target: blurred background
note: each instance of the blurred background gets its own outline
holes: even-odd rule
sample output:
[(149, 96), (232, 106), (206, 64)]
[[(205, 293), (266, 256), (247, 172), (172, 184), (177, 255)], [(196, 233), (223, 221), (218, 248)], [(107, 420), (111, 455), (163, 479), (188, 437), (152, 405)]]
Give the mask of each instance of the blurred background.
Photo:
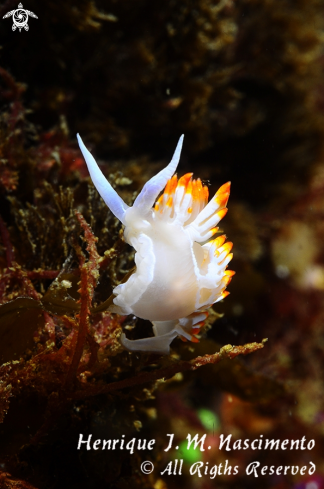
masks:
[[(19, 8), (17, 1), (8, 0), (0, 4), (0, 198), (1, 228), (0, 261), (0, 304), (4, 305), (0, 335), (1, 370), (0, 481), (4, 488), (123, 488), (130, 484), (135, 488), (173, 489), (182, 484), (189, 488), (259, 488), (284, 489), (324, 489), (324, 247), (324, 0), (154, 0), (81, 0), (76, 2), (24, 0), (23, 8), (37, 15), (28, 19), (29, 30), (12, 31), (13, 19), (4, 15)], [(78, 131), (106, 174), (129, 204), (145, 182), (169, 161), (181, 133), (186, 134), (178, 175), (191, 171), (209, 185), (211, 195), (229, 179), (232, 183), (229, 212), (220, 226), (234, 244), (231, 268), (237, 272), (229, 287), (230, 297), (215, 306), (199, 344), (192, 346), (175, 341), (170, 359), (120, 351), (110, 336), (124, 324), (135, 337), (145, 336), (151, 324), (131, 318), (113, 318), (107, 313), (90, 319), (100, 358), (87, 378), (92, 382), (111, 382), (173, 362), (215, 352), (224, 344), (241, 345), (269, 338), (263, 350), (173, 377), (165, 383), (153, 383), (111, 395), (99, 395), (67, 405), (52, 420), (54, 398), (64, 375), (64, 353), (73, 335), (72, 312), (48, 307), (42, 318), (23, 303), (13, 301), (24, 296), (36, 301), (54, 301), (52, 281), (61, 273), (72, 283), (70, 300), (77, 300), (77, 279), (70, 278), (78, 266), (75, 242), (81, 231), (72, 214), (78, 209), (99, 239), (97, 248), (100, 255), (113, 248), (117, 255), (102, 274), (93, 300), (100, 305), (132, 265), (132, 249), (121, 245), (120, 227), (96, 195), (76, 142)], [(120, 438), (122, 434), (157, 440), (155, 453), (76, 452), (78, 435), (82, 430), (99, 438)], [(313, 450), (238, 450), (226, 453), (217, 450), (221, 433), (237, 439), (297, 439), (316, 440)], [(186, 468), (182, 476), (159, 476), (169, 460), (179, 457), (179, 452), (164, 454), (168, 433), (173, 433), (179, 445), (189, 433), (207, 434), (213, 449), (207, 452), (181, 451)], [(245, 467), (255, 459), (268, 466), (316, 464), (316, 474), (246, 476)], [(212, 466), (226, 461), (241, 468), (237, 475), (218, 475), (213, 479), (188, 475), (188, 466), (199, 459)], [(139, 468), (142, 460), (151, 459), (157, 468), (150, 476), (141, 474)], [(35, 367), (35, 354), (47, 355), (42, 367)], [(55, 362), (55, 375), (51, 376), (48, 360)]]

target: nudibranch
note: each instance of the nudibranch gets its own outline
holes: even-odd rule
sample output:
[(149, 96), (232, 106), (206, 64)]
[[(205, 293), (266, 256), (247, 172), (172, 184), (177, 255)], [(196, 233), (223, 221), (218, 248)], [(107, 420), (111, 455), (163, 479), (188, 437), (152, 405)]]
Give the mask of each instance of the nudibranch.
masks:
[(197, 335), (208, 314), (206, 310), (213, 304), (226, 297), (230, 293), (225, 290), (235, 272), (226, 269), (232, 257), (232, 242), (226, 242), (225, 234), (211, 239), (218, 230), (217, 225), (227, 212), (226, 207), (230, 191), (230, 182), (223, 185), (208, 204), (208, 188), (202, 184), (200, 179), (194, 180), (190, 172), (178, 179), (175, 173), (180, 157), (183, 140), (181, 136), (171, 161), (165, 168), (147, 182), (131, 207), (126, 204), (103, 175), (95, 160), (83, 143), (81, 137), (77, 135), (80, 148), (87, 164), (91, 178), (99, 193), (111, 211), (123, 223), (125, 240), (136, 250), (135, 258), (136, 270), (125, 282), (114, 288), (113, 292), (115, 296), (111, 310), (119, 314), (126, 315), (130, 314), (152, 321), (154, 337), (134, 340), (130, 340), (122, 333), (121, 342), (125, 348), (135, 351), (140, 350), (165, 354), (169, 353), (170, 344), (178, 335), (184, 340), (199, 342)]

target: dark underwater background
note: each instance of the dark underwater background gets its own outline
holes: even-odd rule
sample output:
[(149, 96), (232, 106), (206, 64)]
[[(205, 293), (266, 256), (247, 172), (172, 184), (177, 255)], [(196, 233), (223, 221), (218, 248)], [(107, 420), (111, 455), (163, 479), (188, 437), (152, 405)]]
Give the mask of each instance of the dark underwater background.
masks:
[[(0, 3), (0, 361), (0, 488), (39, 489), (145, 488), (150, 489), (196, 488), (245, 489), (324, 489), (324, 92), (324, 0), (171, 0), (47, 1), (25, 0), (22, 8), (37, 15), (28, 19), (29, 30), (12, 30), (12, 16), (2, 19), (6, 13), (18, 9), (18, 1), (8, 0)], [(229, 211), (220, 228), (234, 244), (230, 268), (237, 272), (228, 288), (231, 295), (212, 309), (198, 344), (189, 344), (174, 340), (170, 357), (123, 351), (118, 341), (122, 326), (131, 339), (152, 335), (150, 322), (109, 314), (107, 302), (113, 288), (133, 269), (134, 250), (123, 242), (122, 229), (94, 190), (76, 140), (77, 131), (94, 154), (105, 175), (129, 205), (147, 180), (169, 162), (180, 134), (186, 134), (178, 174), (192, 172), (208, 184), (211, 196), (224, 182), (232, 181)], [(316, 441), (313, 450), (218, 450), (221, 433), (235, 440), (271, 439)], [(76, 449), (80, 433), (93, 434), (93, 439), (156, 439), (154, 450), (134, 452)], [(239, 473), (196, 476), (189, 473), (190, 465), (201, 460), (207, 468), (227, 462)], [(260, 461), (260, 466), (297, 467), (297, 474), (247, 475), (245, 469), (252, 461)], [(212, 448), (203, 452), (185, 449), (187, 433), (205, 435)], [(160, 475), (170, 461), (184, 459), (183, 475)], [(153, 461), (156, 470), (146, 475), (140, 471), (142, 461)], [(170, 433), (181, 448), (164, 453)], [(316, 465), (316, 472), (309, 475), (310, 462)]]

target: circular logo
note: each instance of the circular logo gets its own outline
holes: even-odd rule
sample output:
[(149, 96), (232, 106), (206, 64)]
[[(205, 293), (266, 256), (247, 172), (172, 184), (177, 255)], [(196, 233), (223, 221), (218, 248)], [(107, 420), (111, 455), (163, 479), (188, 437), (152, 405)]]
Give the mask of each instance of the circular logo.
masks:
[(23, 9), (23, 6), (20, 2), (16, 10), (12, 10), (6, 13), (3, 17), (4, 19), (12, 16), (13, 23), (12, 28), (13, 32), (14, 31), (18, 28), (20, 33), (23, 28), (27, 31), (29, 30), (28, 22), (29, 16), (38, 19), (38, 17), (32, 12), (28, 10)]
[(152, 462), (148, 461), (143, 461), (141, 465), (141, 469), (142, 473), (147, 474), (149, 474), (153, 472), (154, 468), (154, 466)]
[(20, 29), (26, 26), (27, 26), (28, 19), (28, 15), (25, 9), (18, 9), (14, 11), (13, 16), (13, 21), (14, 25)]

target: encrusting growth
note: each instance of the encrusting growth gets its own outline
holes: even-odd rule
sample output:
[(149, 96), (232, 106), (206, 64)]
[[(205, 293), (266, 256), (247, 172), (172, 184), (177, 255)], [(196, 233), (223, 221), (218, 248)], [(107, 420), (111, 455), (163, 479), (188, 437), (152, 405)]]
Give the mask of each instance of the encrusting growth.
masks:
[[(126, 282), (119, 285), (113, 290), (115, 296), (111, 310), (119, 314), (133, 314), (141, 318), (150, 320), (153, 324), (154, 337), (135, 340), (128, 340), (124, 333), (120, 339), (125, 348), (135, 351), (139, 350), (167, 354), (173, 339), (179, 336), (184, 340), (199, 342), (197, 335), (207, 316), (208, 307), (226, 297), (230, 293), (225, 290), (235, 272), (226, 269), (232, 257), (232, 243), (226, 241), (225, 235), (211, 239), (218, 230), (217, 225), (227, 212), (226, 207), (230, 192), (230, 182), (223, 185), (208, 203), (208, 188), (202, 184), (201, 179), (193, 180), (190, 172), (179, 179), (174, 175), (180, 158), (183, 136), (181, 136), (172, 159), (168, 166), (147, 182), (131, 207), (126, 204), (107, 181), (91, 154), (87, 149), (78, 134), (79, 145), (85, 159), (93, 182), (99, 193), (112, 212), (125, 226), (124, 234), (126, 242), (133, 246), (136, 251), (135, 258), (136, 269)], [(164, 188), (164, 193), (158, 197)]]

